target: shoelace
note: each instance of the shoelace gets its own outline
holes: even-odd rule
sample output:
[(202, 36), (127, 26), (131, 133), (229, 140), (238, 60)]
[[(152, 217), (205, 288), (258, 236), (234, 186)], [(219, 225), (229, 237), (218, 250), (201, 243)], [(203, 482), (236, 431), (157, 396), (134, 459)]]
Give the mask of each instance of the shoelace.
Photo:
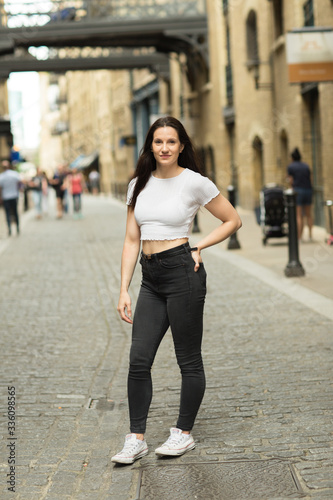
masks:
[(125, 454), (127, 454), (135, 450), (137, 446), (137, 444), (129, 441), (127, 442), (126, 442), (123, 448), (120, 453), (121, 454), (127, 453)]
[(165, 444), (172, 445), (176, 445), (180, 443), (183, 439), (182, 435), (171, 435), (168, 439)]

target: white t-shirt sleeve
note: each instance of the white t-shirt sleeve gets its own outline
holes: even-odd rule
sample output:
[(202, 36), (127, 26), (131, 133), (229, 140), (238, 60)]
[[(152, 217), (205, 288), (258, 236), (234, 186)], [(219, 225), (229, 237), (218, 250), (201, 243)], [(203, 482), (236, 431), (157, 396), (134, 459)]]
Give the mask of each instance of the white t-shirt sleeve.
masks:
[(194, 196), (195, 200), (200, 206), (204, 206), (217, 196), (220, 192), (216, 185), (208, 178), (198, 174), (198, 177), (196, 176), (194, 188)]
[(136, 178), (135, 178), (131, 180), (128, 186), (127, 195), (127, 199), (126, 204), (129, 205), (130, 205), (133, 195), (134, 189), (136, 182)]

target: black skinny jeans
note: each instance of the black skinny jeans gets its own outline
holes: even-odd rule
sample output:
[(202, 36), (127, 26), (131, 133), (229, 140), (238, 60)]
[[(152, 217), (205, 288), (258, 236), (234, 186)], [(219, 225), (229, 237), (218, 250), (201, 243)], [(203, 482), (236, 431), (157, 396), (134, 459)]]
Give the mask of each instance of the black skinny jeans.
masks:
[(73, 199), (73, 208), (75, 213), (77, 213), (81, 211), (81, 193), (77, 193), (79, 194), (74, 194), (72, 195)]
[(179, 415), (176, 426), (184, 431), (191, 431), (205, 391), (205, 376), (201, 353), (203, 326), (203, 313), (206, 290), (206, 272), (202, 264), (197, 272), (193, 271), (195, 264), (190, 252), (189, 244), (187, 243), (169, 250), (148, 256), (142, 253), (140, 263), (142, 267), (142, 282), (133, 320), (132, 343), (130, 354), (130, 365), (128, 379), (128, 392), (131, 433), (144, 433), (146, 429), (146, 421), (152, 397), (152, 389), (151, 370), (157, 350), (169, 326), (171, 328), (177, 361), (181, 371), (182, 380)]
[(11, 214), (14, 217), (17, 228), (19, 228), (19, 220), (17, 206), (18, 202), (18, 198), (15, 198), (11, 199), (3, 200), (4, 210), (5, 208), (6, 217), (8, 228), (9, 234), (11, 231)]

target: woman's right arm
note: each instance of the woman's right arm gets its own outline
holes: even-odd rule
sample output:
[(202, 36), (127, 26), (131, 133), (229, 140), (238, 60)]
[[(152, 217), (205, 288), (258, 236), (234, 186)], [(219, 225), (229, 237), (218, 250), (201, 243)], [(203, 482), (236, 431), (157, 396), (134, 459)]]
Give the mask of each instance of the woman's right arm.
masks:
[(134, 216), (134, 211), (133, 207), (128, 206), (126, 232), (122, 254), (121, 267), (121, 282), (119, 302), (117, 309), (121, 317), (121, 319), (128, 323), (132, 323), (131, 300), (128, 291), (131, 282), (138, 257), (140, 246), (140, 230)]

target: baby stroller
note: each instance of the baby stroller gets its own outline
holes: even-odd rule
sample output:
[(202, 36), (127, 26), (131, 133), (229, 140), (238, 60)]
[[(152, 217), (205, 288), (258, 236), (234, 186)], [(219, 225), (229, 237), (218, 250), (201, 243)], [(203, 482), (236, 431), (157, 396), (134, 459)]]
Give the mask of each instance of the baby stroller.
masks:
[(288, 236), (286, 212), (284, 198), (283, 188), (275, 184), (268, 184), (261, 189), (260, 196), (260, 223), (263, 233), (263, 244), (266, 245), (268, 238), (279, 238)]

